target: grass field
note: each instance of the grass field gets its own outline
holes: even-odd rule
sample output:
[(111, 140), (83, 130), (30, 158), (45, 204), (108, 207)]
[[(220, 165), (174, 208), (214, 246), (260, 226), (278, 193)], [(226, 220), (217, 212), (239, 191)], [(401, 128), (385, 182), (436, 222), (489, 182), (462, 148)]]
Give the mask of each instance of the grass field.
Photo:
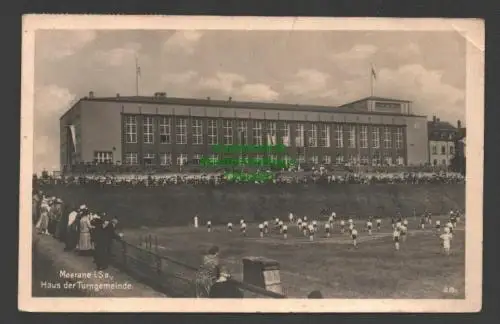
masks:
[[(354, 249), (349, 234), (341, 234), (337, 221), (330, 238), (325, 237), (323, 223), (318, 224), (320, 229), (312, 243), (299, 232), (296, 226), (289, 226), (288, 240), (277, 232), (271, 233), (260, 239), (257, 224), (248, 224), (246, 237), (242, 236), (239, 230), (239, 224), (235, 224), (233, 232), (228, 232), (225, 227), (216, 227), (208, 234), (204, 220), (200, 218), (200, 227), (167, 227), (130, 229), (124, 230), (126, 241), (139, 244), (141, 236), (150, 235), (157, 240), (159, 253), (194, 266), (200, 265), (202, 256), (211, 245), (220, 246), (222, 263), (236, 279), (242, 279), (242, 258), (249, 256), (261, 256), (277, 260), (281, 267), (281, 281), (286, 295), (290, 297), (304, 297), (313, 290), (319, 289), (328, 298), (465, 298), (465, 237), (463, 219), (456, 229), (452, 244), (452, 253), (448, 257), (443, 254), (439, 238), (433, 226), (427, 225), (425, 230), (419, 229), (419, 221), (412, 218), (409, 222), (409, 234), (406, 242), (402, 242), (400, 251), (395, 251), (392, 239), (392, 229), (389, 219), (383, 219), (381, 232), (374, 230), (371, 236), (363, 230), (365, 223), (357, 220), (358, 238), (358, 247)], [(445, 287), (454, 287), (455, 293), (444, 292)], [(433, 216), (433, 221), (440, 218), (443, 225), (445, 218)]]

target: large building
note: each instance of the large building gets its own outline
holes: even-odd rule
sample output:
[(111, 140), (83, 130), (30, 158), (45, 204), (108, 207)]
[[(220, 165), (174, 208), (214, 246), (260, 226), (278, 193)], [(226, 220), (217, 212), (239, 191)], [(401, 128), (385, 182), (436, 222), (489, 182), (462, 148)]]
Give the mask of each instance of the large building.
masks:
[(454, 126), (447, 122), (442, 121), (434, 115), (432, 121), (428, 122), (429, 153), (429, 163), (434, 166), (449, 166), (456, 150), (456, 138), (457, 138), (459, 129), (461, 129), (461, 121), (457, 120), (457, 127)]
[(60, 159), (62, 168), (82, 162), (167, 165), (174, 164), (196, 163), (203, 157), (215, 159), (222, 157), (214, 152), (213, 145), (262, 145), (285, 144), (285, 152), (277, 154), (273, 152), (238, 154), (232, 158), (265, 158), (283, 160), (293, 159), (301, 163), (343, 164), (347, 162), (354, 164), (381, 165), (386, 164), (419, 165), (428, 163), (427, 121), (425, 116), (414, 115), (411, 110), (411, 102), (377, 97), (369, 97), (337, 107), (268, 103), (240, 102), (230, 99), (226, 100), (171, 98), (164, 93), (157, 93), (151, 96), (115, 97), (95, 97), (92, 91), (89, 96), (82, 98), (60, 117)]

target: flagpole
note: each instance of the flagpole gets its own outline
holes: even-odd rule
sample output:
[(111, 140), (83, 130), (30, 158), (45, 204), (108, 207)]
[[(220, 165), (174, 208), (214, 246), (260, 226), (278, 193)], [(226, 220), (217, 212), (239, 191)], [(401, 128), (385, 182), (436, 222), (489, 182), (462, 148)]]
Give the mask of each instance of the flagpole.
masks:
[(136, 84), (136, 96), (139, 96), (139, 78), (140, 68), (138, 64), (138, 59), (136, 55), (135, 57), (135, 66)]
[(370, 93), (373, 98), (374, 93), (373, 88), (373, 74), (374, 68), (373, 70), (373, 66), (371, 63), (370, 70), (370, 91), (371, 91)]

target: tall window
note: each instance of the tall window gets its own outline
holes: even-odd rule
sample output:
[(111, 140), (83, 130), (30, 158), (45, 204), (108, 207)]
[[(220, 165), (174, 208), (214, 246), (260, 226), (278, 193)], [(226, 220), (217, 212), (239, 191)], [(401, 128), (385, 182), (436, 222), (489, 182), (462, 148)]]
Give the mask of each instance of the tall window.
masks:
[(193, 156), (193, 160), (192, 158), (193, 164), (198, 165), (200, 164), (200, 161), (202, 157), (202, 155), (198, 153), (195, 153)]
[(311, 147), (317, 147), (318, 145), (318, 128), (316, 124), (311, 124), (310, 127), (308, 134), (308, 146)]
[(217, 120), (213, 119), (209, 119), (211, 120), (208, 120), (208, 144), (210, 145), (214, 145), (218, 144), (217, 125)]
[(402, 128), (398, 128), (396, 129), (395, 140), (395, 145), (396, 149), (401, 149), (403, 144), (403, 130)]
[(296, 134), (295, 143), (296, 147), (303, 147), (304, 145), (304, 124), (296, 124)]
[(337, 153), (336, 156), (336, 164), (343, 164), (344, 160), (344, 156), (340, 153)]
[(348, 147), (351, 148), (356, 148), (356, 129), (354, 125), (352, 125), (349, 127), (348, 140)]
[(262, 137), (262, 121), (254, 121), (253, 126), (253, 144), (256, 145), (261, 145), (263, 144)]
[(239, 164), (242, 165), (247, 165), (249, 162), (248, 154), (244, 153), (239, 155)]
[(360, 147), (363, 148), (368, 148), (368, 126), (360, 126)]
[(137, 123), (136, 116), (126, 116), (125, 119), (125, 139), (126, 143), (137, 143)]
[(391, 129), (388, 127), (384, 127), (384, 148), (388, 149), (391, 148), (392, 144), (391, 141)]
[(160, 120), (159, 125), (160, 139), (160, 143), (163, 144), (170, 144), (171, 142), (171, 120), (169, 117), (163, 116)]
[(248, 134), (247, 129), (248, 131), (247, 125), (247, 121), (243, 120), (239, 120), (237, 125), (238, 137), (238, 144), (241, 145), (248, 145)]
[(187, 142), (187, 119), (183, 118), (176, 118), (176, 143), (179, 144), (186, 144)]
[(330, 147), (330, 129), (328, 124), (322, 124), (320, 125), (320, 129), (319, 146), (322, 147)]
[(435, 154), (433, 155), (437, 154), (437, 145), (432, 145), (432, 154)]
[(268, 122), (268, 128), (266, 136), (266, 144), (269, 145), (275, 145), (277, 144), (276, 140), (277, 138), (276, 133), (277, 135), (277, 129), (276, 122), (272, 121), (270, 122)]
[(171, 153), (161, 153), (159, 154), (160, 160), (160, 165), (164, 166), (171, 165), (172, 163), (172, 157)]
[(200, 119), (193, 119), (192, 122), (192, 140), (193, 144), (198, 145), (203, 144), (203, 135), (202, 120)]
[(147, 165), (152, 165), (154, 162), (155, 154), (153, 153), (146, 153), (143, 158), (144, 160), (144, 164)]
[(397, 159), (397, 163), (399, 166), (403, 166), (404, 164), (404, 158), (402, 156), (398, 156)]
[(154, 142), (154, 120), (152, 116), (144, 116), (143, 121), (143, 135), (144, 143), (147, 144), (153, 144)]
[(318, 164), (318, 162), (319, 160), (317, 155), (312, 155), (310, 158), (310, 162), (313, 164)]
[(281, 133), (281, 142), (284, 146), (289, 147), (290, 145), (290, 126), (287, 122), (283, 122), (282, 124)]
[(393, 163), (392, 155), (391, 152), (384, 151), (384, 163), (388, 165), (392, 165)]
[(369, 164), (369, 160), (368, 156), (365, 155), (361, 157), (360, 162), (363, 165), (367, 165)]
[(323, 156), (323, 161), (322, 161), (323, 163), (329, 165), (327, 164), (331, 164), (331, 156), (327, 155)]
[(306, 154), (300, 153), (298, 155), (298, 163), (304, 163), (306, 162), (305, 155)]
[(187, 162), (187, 154), (179, 154), (177, 157), (177, 165), (185, 165)]
[(454, 153), (454, 147), (452, 144), (449, 148), (450, 154), (453, 155)]
[(138, 153), (132, 152), (128, 152), (130, 153), (125, 153), (125, 156), (124, 163), (130, 165), (137, 165), (138, 163)]
[(339, 148), (343, 148), (343, 126), (341, 125), (336, 125), (336, 147)]
[(211, 154), (209, 158), (209, 160), (210, 164), (215, 165), (216, 165), (219, 160), (219, 158), (218, 154)]
[(377, 127), (373, 127), (372, 132), (372, 147), (375, 148), (380, 148), (380, 129)]
[(446, 149), (445, 145), (442, 145), (441, 148), (441, 154), (444, 154), (442, 155), (446, 154)]
[(96, 151), (95, 153), (94, 151), (94, 161), (98, 163), (112, 163), (113, 161), (113, 153), (109, 151), (103, 152)]
[(256, 154), (255, 157), (256, 164), (261, 165), (262, 165), (264, 161), (263, 160), (263, 155), (261, 154)]
[(232, 145), (233, 143), (233, 135), (232, 120), (223, 120), (223, 144), (226, 145)]
[(374, 152), (372, 158), (372, 165), (376, 166), (381, 164), (381, 160), (380, 153), (378, 152)]

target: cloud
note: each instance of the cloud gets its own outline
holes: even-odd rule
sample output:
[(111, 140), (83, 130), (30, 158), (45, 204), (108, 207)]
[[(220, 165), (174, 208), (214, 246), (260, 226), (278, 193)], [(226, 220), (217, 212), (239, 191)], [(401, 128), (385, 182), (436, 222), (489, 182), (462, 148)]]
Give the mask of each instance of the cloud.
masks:
[(127, 43), (124, 47), (109, 49), (111, 50), (100, 50), (95, 53), (94, 59), (100, 63), (108, 66), (117, 67), (127, 63), (135, 62), (135, 58), (138, 54), (142, 46), (141, 44), (137, 43)]
[(348, 74), (353, 75), (359, 75), (366, 74), (369, 68), (369, 59), (375, 55), (378, 51), (377, 47), (373, 45), (363, 44), (353, 46), (350, 50), (335, 54), (334, 54), (329, 57), (339, 69)]
[(237, 99), (246, 100), (253, 100), (274, 101), (279, 97), (279, 93), (275, 91), (268, 85), (260, 83), (253, 84), (246, 84), (239, 88), (235, 90), (235, 95)]
[(419, 45), (413, 42), (410, 42), (406, 44), (400, 44), (392, 46), (386, 49), (386, 52), (393, 56), (400, 57), (398, 58), (406, 59), (421, 55), (421, 51)]
[(229, 95), (233, 93), (236, 88), (242, 85), (246, 80), (246, 78), (238, 74), (232, 73), (221, 72), (217, 72), (214, 77), (205, 78), (201, 78), (198, 85), (200, 89), (205, 90), (213, 91), (220, 94)]
[(37, 44), (37, 55), (39, 54), (43, 59), (55, 61), (71, 56), (93, 41), (97, 35), (96, 31), (92, 30), (77, 30), (75, 31), (41, 31), (37, 32), (36, 36), (40, 35)]
[(35, 89), (34, 114), (35, 121), (34, 126), (34, 172), (40, 172), (45, 168), (54, 170), (59, 169), (59, 122), (59, 117), (70, 107), (72, 103), (76, 101), (76, 95), (72, 93), (67, 89), (56, 85), (48, 85)]
[(177, 31), (171, 36), (169, 38), (164, 44), (164, 50), (167, 52), (179, 52), (190, 55), (194, 53), (195, 48), (197, 44), (203, 35), (202, 32), (196, 31)]
[(191, 83), (197, 76), (198, 78), (198, 72), (191, 70), (187, 71), (178, 73), (169, 73), (163, 74), (161, 78), (163, 82), (165, 82), (177, 84), (182, 84)]
[(284, 87), (285, 92), (295, 95), (299, 96), (316, 94), (320, 92), (324, 92), (327, 87), (327, 83), (330, 77), (328, 74), (319, 71), (314, 69), (300, 69), (295, 75), (292, 81), (285, 84)]

